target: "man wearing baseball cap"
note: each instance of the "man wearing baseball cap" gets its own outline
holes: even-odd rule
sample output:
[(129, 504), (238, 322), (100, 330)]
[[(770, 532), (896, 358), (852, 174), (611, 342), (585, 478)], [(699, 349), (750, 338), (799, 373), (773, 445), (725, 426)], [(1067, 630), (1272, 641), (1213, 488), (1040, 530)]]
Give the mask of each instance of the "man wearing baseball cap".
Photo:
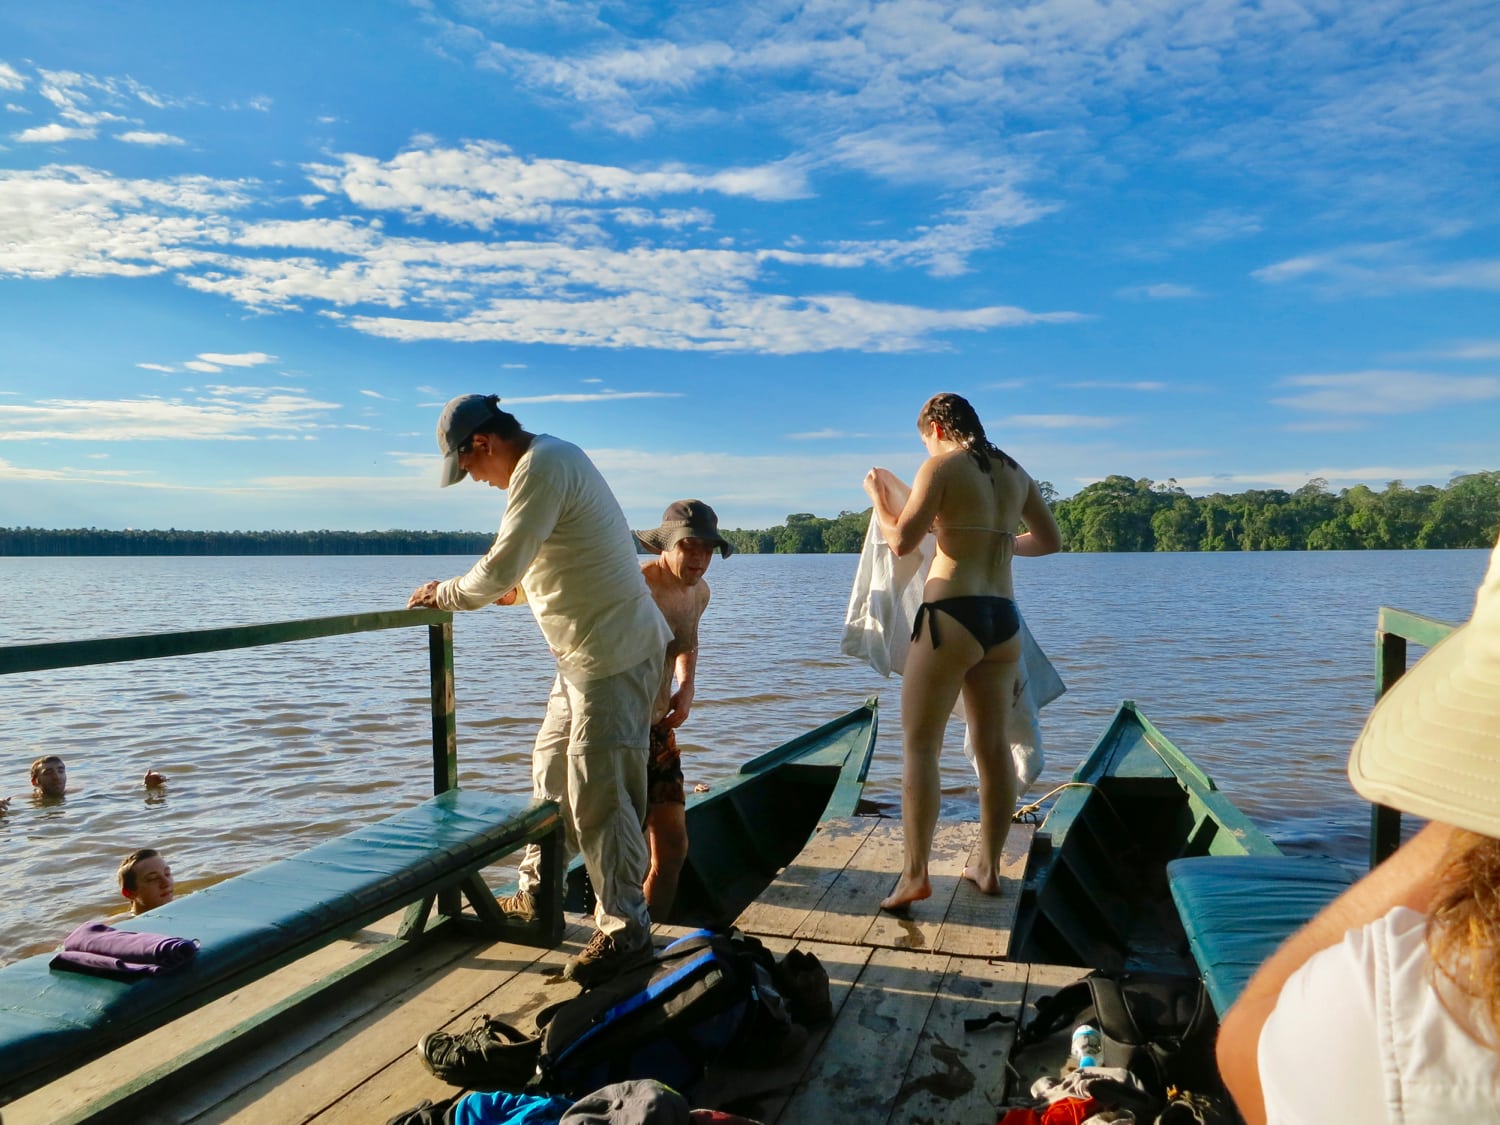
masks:
[(1270, 1122), (1471, 1122), (1500, 1120), (1500, 548), (1497, 543), (1470, 619), (1429, 651), (1377, 702), (1350, 754), (1348, 776), (1360, 796), (1430, 820), (1409, 841), (1321, 912), (1264, 963), (1222, 1021), (1217, 1051), (1222, 1076), (1248, 1125)]
[(711, 598), (705, 576), (715, 550), (727, 559), (734, 547), (719, 534), (716, 512), (700, 499), (676, 500), (666, 508), (659, 528), (636, 532), (636, 538), (653, 556), (641, 565), (647, 584), (673, 635), (666, 651), (660, 686), (653, 705), (648, 766), (647, 836), (650, 856), (645, 888), (649, 909), (660, 920), (670, 913), (688, 848), (683, 777), (675, 732), (688, 717), (695, 693), (699, 621)]
[[(439, 418), (436, 441), (443, 456), (440, 484), (447, 487), (465, 476), (508, 492), (508, 501), (493, 546), (465, 575), (419, 586), (407, 604), (451, 610), (478, 609), (497, 601), (527, 603), (557, 661), (557, 675), (533, 752), (533, 793), (559, 803), (565, 826), (565, 864), (580, 850), (597, 897), (596, 934), (564, 972), (586, 988), (651, 958), (650, 921), (643, 891), (648, 859), (644, 836), (648, 732), (670, 630), (647, 589), (624, 514), (600, 473), (580, 448), (551, 435), (526, 432), (514, 416), (500, 409), (498, 396), (464, 395), (448, 402)], [(520, 863), (519, 892), (499, 901), (507, 916), (524, 923), (535, 918), (534, 890), (540, 881), (540, 848), (529, 846)]]

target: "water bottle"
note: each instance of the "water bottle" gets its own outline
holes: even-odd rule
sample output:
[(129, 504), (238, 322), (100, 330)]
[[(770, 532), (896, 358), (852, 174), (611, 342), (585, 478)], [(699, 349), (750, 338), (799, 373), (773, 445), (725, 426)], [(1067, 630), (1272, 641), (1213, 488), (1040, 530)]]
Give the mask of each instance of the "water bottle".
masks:
[(1101, 1058), (1103, 1045), (1101, 1032), (1096, 1028), (1087, 1024), (1081, 1024), (1073, 1031), (1071, 1042), (1071, 1056), (1078, 1067), (1092, 1067), (1101, 1065)]

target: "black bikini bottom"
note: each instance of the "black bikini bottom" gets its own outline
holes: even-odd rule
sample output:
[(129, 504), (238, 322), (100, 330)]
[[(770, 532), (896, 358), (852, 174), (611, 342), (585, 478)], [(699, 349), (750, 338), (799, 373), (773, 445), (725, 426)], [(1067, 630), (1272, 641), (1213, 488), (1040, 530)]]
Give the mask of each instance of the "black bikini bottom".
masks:
[(985, 651), (1017, 635), (1020, 627), (1020, 616), (1012, 599), (998, 596), (958, 596), (920, 604), (915, 618), (912, 639), (916, 640), (920, 635), (924, 618), (928, 620), (933, 649), (940, 646), (937, 618), (937, 611), (942, 610), (969, 632)]

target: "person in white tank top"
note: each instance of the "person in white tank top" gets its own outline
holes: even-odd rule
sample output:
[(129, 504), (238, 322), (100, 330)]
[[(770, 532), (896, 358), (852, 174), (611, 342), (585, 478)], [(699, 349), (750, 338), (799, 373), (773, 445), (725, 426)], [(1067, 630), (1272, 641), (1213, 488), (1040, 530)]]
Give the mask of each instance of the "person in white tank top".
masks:
[(1312, 1122), (1400, 1123), (1404, 1125), (1500, 1121), (1500, 547), (1497, 543), (1469, 621), (1440, 642), (1379, 701), (1351, 752), (1348, 776), (1362, 797), (1429, 819), (1429, 824), (1286, 942), (1258, 971), (1223, 1020), (1217, 1045), (1221, 1074), (1248, 1125)]

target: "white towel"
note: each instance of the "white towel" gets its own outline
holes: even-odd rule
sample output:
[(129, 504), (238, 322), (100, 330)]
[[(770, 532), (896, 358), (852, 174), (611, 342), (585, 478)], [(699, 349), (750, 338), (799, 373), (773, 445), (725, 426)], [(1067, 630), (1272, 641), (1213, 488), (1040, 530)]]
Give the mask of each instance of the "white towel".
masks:
[[(865, 661), (883, 676), (901, 672), (910, 643), (912, 626), (935, 549), (935, 538), (929, 534), (912, 554), (899, 559), (891, 550), (872, 515), (851, 592), (841, 643), (841, 652)], [(1036, 642), (1023, 618), (1021, 623), (1022, 653), (1018, 695), (1006, 725), (1017, 774), (1019, 797), (1033, 785), (1045, 765), (1038, 711), (1067, 690), (1058, 673)], [(974, 756), (967, 728), (963, 748), (972, 764)], [(954, 715), (962, 717), (961, 698)]]

